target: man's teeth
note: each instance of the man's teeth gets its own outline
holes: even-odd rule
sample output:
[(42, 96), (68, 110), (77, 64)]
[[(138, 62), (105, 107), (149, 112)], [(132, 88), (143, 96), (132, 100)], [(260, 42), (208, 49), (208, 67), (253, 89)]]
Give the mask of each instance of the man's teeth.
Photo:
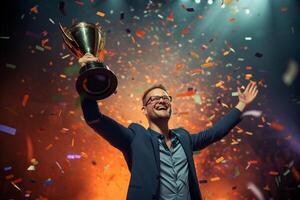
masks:
[(159, 107), (155, 109), (159, 110), (166, 110), (168, 108), (164, 107)]

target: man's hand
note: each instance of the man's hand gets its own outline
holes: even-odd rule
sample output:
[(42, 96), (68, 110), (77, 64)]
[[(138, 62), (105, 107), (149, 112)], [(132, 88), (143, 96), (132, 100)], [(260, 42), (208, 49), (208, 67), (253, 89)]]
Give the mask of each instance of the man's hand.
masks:
[(254, 100), (258, 93), (257, 87), (255, 82), (250, 82), (246, 87), (246, 88), (243, 93), (241, 92), (239, 88), (237, 88), (239, 96), (239, 101), (237, 105), (235, 107), (241, 111), (242, 112), (246, 106)]
[(79, 62), (80, 66), (82, 67), (88, 63), (90, 62), (99, 61), (99, 59), (93, 55), (89, 53), (87, 53), (82, 57), (80, 58), (78, 62)]

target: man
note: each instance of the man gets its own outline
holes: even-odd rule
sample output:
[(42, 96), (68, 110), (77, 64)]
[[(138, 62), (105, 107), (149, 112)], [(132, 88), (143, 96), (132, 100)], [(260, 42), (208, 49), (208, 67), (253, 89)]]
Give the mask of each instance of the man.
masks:
[[(172, 99), (163, 85), (155, 85), (147, 90), (145, 92), (142, 99), (143, 103), (142, 111), (147, 118), (149, 125), (148, 130), (136, 123), (131, 123), (127, 128), (100, 112), (96, 101), (84, 98), (81, 101), (84, 117), (88, 125), (92, 128), (112, 145), (120, 150), (123, 154), (131, 174), (127, 197), (128, 200), (148, 200), (152, 199), (169, 200), (195, 200), (202, 199), (196, 174), (193, 158), (193, 151), (198, 151), (219, 140), (229, 133), (232, 128), (241, 121), (241, 114), (247, 104), (253, 101), (258, 92), (256, 84), (252, 82), (248, 84), (243, 94), (238, 87), (239, 100), (238, 104), (226, 115), (217, 123), (213, 127), (195, 134), (191, 134), (183, 128), (169, 129), (168, 123), (171, 116), (172, 108)], [(80, 65), (83, 66), (88, 62), (95, 61), (98, 59), (88, 54), (79, 60)]]

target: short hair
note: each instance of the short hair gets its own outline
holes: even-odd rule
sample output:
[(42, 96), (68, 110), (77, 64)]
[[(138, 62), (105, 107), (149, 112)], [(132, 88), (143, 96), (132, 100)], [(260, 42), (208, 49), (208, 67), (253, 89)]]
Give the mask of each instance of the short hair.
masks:
[(144, 106), (146, 102), (144, 101), (146, 101), (146, 97), (149, 92), (157, 88), (161, 89), (167, 92), (167, 90), (165, 86), (161, 84), (156, 84), (152, 86), (145, 91), (144, 92), (142, 98), (142, 102)]

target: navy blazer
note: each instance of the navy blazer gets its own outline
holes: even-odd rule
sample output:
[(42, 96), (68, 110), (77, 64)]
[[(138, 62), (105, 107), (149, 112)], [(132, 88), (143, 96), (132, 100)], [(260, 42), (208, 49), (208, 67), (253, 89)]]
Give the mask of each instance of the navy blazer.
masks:
[[(131, 123), (127, 128), (117, 122), (111, 118), (101, 113), (100, 112), (96, 101), (83, 98), (81, 101), (81, 105), (86, 123), (92, 128), (112, 145), (123, 153), (125, 159), (128, 167), (131, 173), (131, 177), (127, 194), (127, 200), (144, 200), (157, 199), (159, 198), (160, 176), (160, 169), (159, 146), (157, 137), (151, 131), (136, 123)], [(192, 200), (202, 199), (200, 191), (193, 158), (193, 151), (198, 151), (219, 140), (229, 133), (232, 128), (241, 121), (241, 111), (236, 108), (234, 108), (212, 127), (208, 129), (195, 134), (191, 134), (183, 128), (171, 129), (179, 134), (179, 140), (185, 152), (187, 158), (189, 169), (189, 187)]]

